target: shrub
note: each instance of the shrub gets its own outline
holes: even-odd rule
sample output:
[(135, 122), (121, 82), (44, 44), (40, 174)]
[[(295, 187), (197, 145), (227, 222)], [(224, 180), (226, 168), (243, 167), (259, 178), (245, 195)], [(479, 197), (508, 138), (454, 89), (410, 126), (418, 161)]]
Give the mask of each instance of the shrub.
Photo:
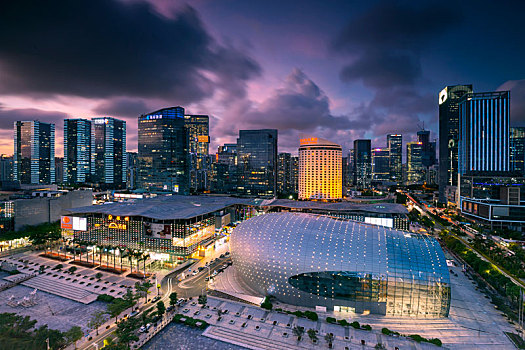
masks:
[(281, 308), (276, 308), (275, 311), (281, 312), (284, 310)]
[(298, 317), (304, 317), (305, 315), (302, 311), (298, 310), (299, 311), (292, 312), (292, 314)]
[(336, 321), (342, 326), (346, 327), (350, 325), (350, 324), (347, 320), (343, 319), (341, 320)]
[(351, 326), (356, 329), (360, 329), (360, 325), (359, 322), (355, 321), (351, 323), (350, 322), (350, 326)]
[(316, 312), (310, 311), (306, 311), (304, 314), (307, 318), (313, 321), (317, 321), (318, 320), (318, 316)]
[(97, 296), (97, 300), (105, 302), (110, 303), (116, 298), (112, 296), (107, 294), (101, 294)]
[(268, 297), (267, 296), (261, 304), (261, 307), (265, 309), (270, 310), (274, 307), (273, 306)]
[(326, 320), (327, 323), (331, 323), (333, 324), (337, 322), (335, 318), (331, 317), (327, 317)]
[(417, 334), (412, 334), (414, 335), (409, 335), (409, 339), (410, 338), (416, 341), (417, 342), (426, 341), (426, 339), (421, 336)]
[(441, 347), (442, 346), (442, 342), (441, 340), (437, 338), (434, 338), (427, 341)]
[(370, 325), (366, 324), (367, 325), (363, 325), (362, 324), (361, 329), (369, 331), (373, 330), (372, 329), (372, 327)]
[(391, 331), (387, 328), (382, 328), (381, 332), (383, 333), (381, 334), (390, 335), (391, 333)]
[(16, 270), (11, 270), (7, 272), (10, 274), (8, 275), (13, 275), (20, 274), (20, 271)]
[(56, 265), (53, 269), (55, 270), (62, 269), (64, 266), (61, 264)]
[(95, 276), (95, 278), (100, 279), (102, 278), (103, 274), (99, 272), (99, 274), (98, 272)]

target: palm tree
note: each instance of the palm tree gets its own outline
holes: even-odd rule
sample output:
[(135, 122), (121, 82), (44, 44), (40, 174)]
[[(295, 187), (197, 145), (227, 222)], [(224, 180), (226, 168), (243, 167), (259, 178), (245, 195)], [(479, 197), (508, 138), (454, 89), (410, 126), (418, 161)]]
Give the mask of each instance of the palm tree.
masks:
[(99, 257), (99, 264), (101, 267), (102, 263), (102, 249), (105, 247), (101, 244), (97, 244), (96, 247), (98, 249)]
[(122, 266), (123, 252), (125, 252), (125, 249), (119, 246), (117, 246), (118, 252), (119, 250), (120, 264), (120, 270), (122, 273)]
[(134, 252), (133, 251), (132, 249), (128, 248), (127, 247), (127, 251), (126, 251), (128, 259), (130, 263), (130, 272), (133, 273), (133, 260), (132, 262)]
[(139, 263), (142, 256), (142, 252), (138, 251), (136, 251), (135, 253), (134, 251), (134, 256), (136, 260), (136, 269), (137, 275), (140, 271), (139, 270)]
[(313, 342), (317, 341), (318, 337), (317, 339), (316, 331), (313, 329), (308, 329), (307, 333), (312, 342)]
[(304, 336), (305, 331), (304, 327), (296, 326), (292, 329), (294, 335), (297, 336), (299, 342), (300, 341), (301, 341), (303, 334)]
[(149, 257), (150, 259), (150, 254), (146, 253), (144, 253), (142, 257), (142, 258), (144, 265), (144, 279), (146, 276), (146, 262)]
[(334, 339), (334, 337), (333, 333), (327, 333), (324, 338), (328, 342), (329, 348), (332, 348), (332, 344)]

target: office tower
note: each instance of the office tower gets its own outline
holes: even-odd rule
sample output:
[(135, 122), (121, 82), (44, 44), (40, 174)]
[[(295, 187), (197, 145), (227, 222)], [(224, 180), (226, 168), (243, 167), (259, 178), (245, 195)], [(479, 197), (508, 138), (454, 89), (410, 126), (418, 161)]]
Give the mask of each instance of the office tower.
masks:
[(297, 156), (292, 156), (291, 159), (291, 169), (290, 167), (291, 174), (290, 178), (291, 184), (291, 192), (294, 194), (298, 194), (299, 176), (299, 157)]
[(418, 143), (419, 141), (422, 145), (422, 163), (425, 168), (429, 168), (436, 163), (436, 143), (430, 141), (430, 130), (421, 130), (417, 132)]
[(107, 117), (101, 118), (92, 118), (92, 159), (93, 163), (92, 170), (92, 182), (104, 188), (125, 188), (127, 180), (126, 149), (126, 122), (118, 119)]
[(215, 160), (212, 164), (212, 176), (211, 191), (215, 193), (220, 193), (233, 194), (237, 192), (237, 143), (233, 144), (227, 144), (218, 147), (218, 151), (215, 156)]
[(525, 127), (510, 127), (510, 154), (511, 170), (520, 176), (525, 176)]
[(2, 154), (0, 157), (0, 181), (3, 182), (9, 181), (13, 181), (13, 157)]
[(439, 202), (446, 203), (445, 186), (457, 186), (458, 160), (459, 124), (459, 110), (458, 103), (462, 96), (467, 93), (472, 93), (472, 85), (456, 85), (445, 87), (439, 94)]
[(137, 152), (126, 152), (126, 156), (127, 158), (126, 162), (127, 166), (127, 188), (130, 189), (135, 189), (136, 187), (137, 181), (138, 159)]
[(342, 157), (342, 192), (343, 196), (345, 196), (347, 192), (345, 191), (348, 189), (349, 185), (349, 171), (348, 167), (349, 162), (348, 157)]
[(342, 147), (337, 144), (321, 138), (313, 137), (308, 137), (300, 139), (299, 156), (299, 199), (326, 199), (330, 200), (342, 198)]
[(38, 121), (14, 121), (14, 165), (13, 172), (15, 181), (19, 181), (22, 184), (51, 184), (55, 182), (55, 125)]
[(64, 174), (64, 158), (60, 157), (55, 157), (55, 179), (57, 184), (63, 184)]
[(348, 186), (350, 187), (354, 185), (354, 150), (352, 149), (350, 149), (348, 155)]
[(399, 183), (402, 182), (402, 134), (387, 134), (387, 148), (389, 149), (390, 163), (390, 176), (391, 180)]
[(367, 139), (362, 139), (360, 140), (354, 140), (354, 185), (361, 189), (365, 189), (370, 186), (371, 176), (371, 140)]
[(206, 115), (185, 115), (185, 125), (188, 130), (190, 162), (190, 187), (193, 192), (202, 192), (208, 188), (209, 165), (208, 164), (209, 144), (210, 140), (209, 133), (209, 117)]
[(389, 181), (391, 173), (390, 168), (390, 155), (389, 148), (376, 148), (372, 150), (372, 180), (377, 181)]
[(240, 194), (258, 196), (276, 196), (277, 188), (277, 144), (278, 132), (274, 129), (264, 129), (260, 130), (240, 130), (237, 142), (238, 170), (238, 190)]
[(138, 126), (138, 160), (139, 164), (138, 187), (149, 191), (164, 191), (182, 194), (189, 194), (189, 173), (190, 169), (188, 133), (185, 127), (184, 108), (180, 107), (169, 107), (146, 114), (140, 116)]
[(423, 164), (423, 142), (408, 142), (407, 145), (407, 184), (422, 184), (425, 180), (425, 167)]
[(84, 119), (64, 119), (64, 147), (63, 170), (63, 176), (61, 179), (64, 184), (82, 184), (90, 181), (92, 161), (91, 157), (92, 139), (91, 121)]
[(471, 175), (475, 173), (493, 174), (507, 172), (510, 170), (509, 123), (510, 91), (497, 91), (499, 92), (475, 93), (464, 94), (459, 103), (460, 126), (459, 159), (459, 175)]
[(294, 193), (293, 186), (293, 156), (289, 153), (279, 153), (278, 156), (277, 179), (277, 193), (282, 194), (289, 195)]

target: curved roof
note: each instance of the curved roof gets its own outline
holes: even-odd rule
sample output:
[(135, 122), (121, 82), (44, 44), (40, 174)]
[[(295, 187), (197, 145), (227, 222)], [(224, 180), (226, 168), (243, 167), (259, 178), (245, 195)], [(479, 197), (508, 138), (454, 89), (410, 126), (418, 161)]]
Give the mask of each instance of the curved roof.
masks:
[(273, 213), (254, 217), (238, 225), (231, 235), (230, 242), (233, 260), (243, 267), (240, 271), (257, 271), (262, 268), (270, 274), (290, 276), (306, 272), (321, 271), (350, 271), (368, 273), (382, 276), (387, 279), (394, 278), (403, 280), (418, 281), (422, 283), (437, 282), (449, 283), (449, 275), (444, 254), (437, 240), (426, 235), (404, 232), (354, 221), (301, 213)]

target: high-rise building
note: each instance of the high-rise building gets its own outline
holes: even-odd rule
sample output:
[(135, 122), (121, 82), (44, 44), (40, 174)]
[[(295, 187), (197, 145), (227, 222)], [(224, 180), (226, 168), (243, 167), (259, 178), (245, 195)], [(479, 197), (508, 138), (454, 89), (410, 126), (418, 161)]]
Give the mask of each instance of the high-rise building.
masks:
[(201, 192), (208, 189), (209, 166), (208, 162), (209, 146), (210, 141), (209, 130), (209, 116), (205, 115), (185, 115), (185, 125), (188, 130), (190, 162), (190, 187), (193, 192)]
[(430, 141), (430, 130), (421, 130), (417, 132), (418, 142), (422, 142), (422, 161), (424, 168), (428, 168), (435, 164), (436, 164), (436, 141)]
[(93, 163), (92, 170), (92, 182), (106, 188), (125, 188), (127, 180), (126, 133), (126, 122), (118, 119), (107, 117), (101, 118), (92, 118), (92, 159)]
[(324, 199), (333, 200), (342, 198), (342, 147), (335, 143), (316, 137), (307, 137), (300, 140), (299, 155), (299, 199)]
[(291, 159), (291, 169), (290, 167), (291, 174), (290, 178), (291, 184), (291, 192), (294, 194), (298, 194), (299, 176), (299, 157), (297, 156), (292, 156)]
[(9, 181), (7, 182), (13, 181), (13, 157), (2, 154), (1, 156), (0, 154), (0, 181), (3, 182)]
[(297, 193), (296, 184), (297, 186), (297, 179), (295, 178), (298, 174), (296, 170), (297, 166), (297, 157), (292, 156), (290, 153), (278, 153), (277, 188), (277, 193), (282, 194), (291, 195)]
[(370, 186), (371, 176), (371, 139), (361, 139), (359, 140), (354, 140), (354, 185), (362, 189), (368, 188)]
[(89, 182), (90, 180), (92, 165), (92, 138), (91, 121), (86, 119), (64, 119), (64, 148), (63, 171), (63, 176), (62, 180), (64, 184), (79, 184)]
[(164, 191), (185, 194), (189, 194), (189, 175), (190, 167), (188, 134), (185, 126), (184, 107), (169, 107), (146, 114), (140, 115), (138, 126), (138, 160), (139, 164), (138, 187), (149, 191)]
[(510, 91), (497, 91), (499, 92), (476, 93), (469, 93), (464, 95), (459, 102), (460, 128), (459, 151), (459, 175), (488, 174), (498, 174), (509, 172), (510, 168), (509, 124), (510, 96)]
[(510, 127), (510, 153), (511, 171), (515, 172), (521, 176), (525, 176), (525, 127)]
[(64, 158), (60, 157), (55, 157), (55, 179), (57, 184), (63, 184), (64, 174)]
[(402, 182), (402, 134), (387, 134), (387, 148), (389, 149), (390, 163), (390, 178), (391, 180), (399, 183)]
[(240, 130), (237, 142), (238, 170), (238, 190), (240, 194), (258, 196), (276, 196), (277, 190), (277, 144), (278, 132), (274, 129), (264, 129), (260, 130)]
[(130, 189), (136, 189), (137, 181), (138, 163), (138, 159), (137, 152), (126, 152), (126, 156), (127, 158), (126, 162), (127, 166), (127, 188)]
[(372, 181), (389, 181), (391, 176), (390, 161), (390, 153), (389, 148), (376, 148), (372, 150)]
[(223, 193), (232, 194), (237, 192), (237, 143), (232, 144), (226, 144), (218, 147), (218, 151), (215, 156), (215, 160), (212, 164), (211, 179), (212, 177), (211, 191), (215, 193)]
[(425, 167), (423, 163), (423, 142), (408, 142), (407, 145), (407, 184), (422, 184), (425, 180), (426, 176)]
[(55, 182), (55, 125), (38, 121), (14, 121), (14, 165), (13, 172), (15, 181), (19, 181), (22, 184), (51, 184)]
[(453, 86), (446, 86), (439, 94), (439, 200), (442, 204), (446, 202), (445, 189), (446, 186), (457, 186), (458, 162), (459, 123), (459, 108), (458, 103), (462, 96), (467, 93), (472, 93), (472, 85), (455, 85)]

